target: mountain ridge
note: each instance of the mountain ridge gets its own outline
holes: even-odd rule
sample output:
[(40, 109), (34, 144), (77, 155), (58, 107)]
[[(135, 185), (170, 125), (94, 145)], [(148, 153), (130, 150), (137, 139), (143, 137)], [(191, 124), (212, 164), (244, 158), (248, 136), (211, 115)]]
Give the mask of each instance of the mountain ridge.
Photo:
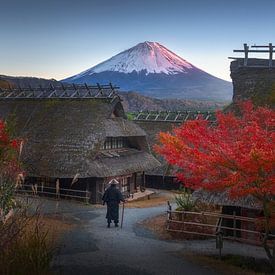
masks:
[(115, 83), (125, 91), (133, 91), (138, 92), (143, 95), (158, 98), (202, 99), (203, 100), (231, 100), (232, 96), (232, 84), (224, 80), (218, 78), (198, 68), (157, 42), (150, 42), (146, 41), (120, 53), (80, 73), (63, 80), (65, 82), (79, 84), (85, 83), (89, 84), (110, 82)]

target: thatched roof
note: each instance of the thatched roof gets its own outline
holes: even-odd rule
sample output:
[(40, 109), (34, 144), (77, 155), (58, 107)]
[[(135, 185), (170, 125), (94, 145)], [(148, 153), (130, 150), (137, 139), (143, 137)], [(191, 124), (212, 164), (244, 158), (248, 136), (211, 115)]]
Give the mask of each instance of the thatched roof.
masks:
[[(134, 121), (147, 133), (147, 139), (151, 148), (157, 143), (157, 137), (160, 132), (172, 132), (173, 128), (178, 127), (183, 123), (188, 120), (192, 120), (199, 119), (200, 117), (207, 121), (214, 122), (216, 121), (215, 112), (185, 111), (177, 111), (179, 112), (171, 111), (141, 111), (135, 114)], [(171, 176), (175, 176), (177, 172), (176, 168), (170, 165), (160, 156), (155, 153), (155, 157), (161, 162), (161, 166), (151, 170), (147, 170), (146, 174), (150, 175)]]
[[(17, 135), (26, 140), (22, 154), (22, 160), (29, 175), (34, 176), (65, 177), (73, 177), (76, 173), (80, 174), (79, 178), (90, 177), (100, 177), (121, 175), (139, 171), (143, 171), (147, 168), (153, 168), (159, 165), (159, 162), (150, 154), (145, 132), (136, 124), (126, 120), (123, 108), (118, 97), (95, 97), (90, 96), (86, 98), (81, 97), (70, 97), (65, 98), (59, 97), (53, 98), (28, 97), (15, 98), (0, 97), (0, 118), (5, 119), (15, 117)], [(106, 137), (129, 137), (132, 147), (137, 148), (126, 150), (125, 152), (115, 151), (114, 156), (101, 154), (101, 147), (104, 143)]]
[(155, 168), (150, 170), (150, 169), (146, 170), (146, 174), (150, 175), (169, 176), (175, 176), (175, 169), (170, 165), (168, 165), (166, 161), (159, 155), (153, 151), (153, 147), (157, 142), (157, 135), (161, 132), (171, 132), (175, 126), (176, 127), (181, 126), (181, 122), (158, 121), (142, 120), (135, 120), (135, 123), (138, 125), (146, 132), (147, 136), (147, 140), (152, 150), (153, 155), (161, 162), (161, 166), (159, 166)]
[(237, 199), (231, 199), (227, 191), (219, 192), (211, 192), (200, 189), (195, 191), (194, 191), (192, 195), (193, 198), (202, 202), (215, 205), (226, 206), (234, 206), (247, 208), (256, 209), (261, 209), (262, 207), (259, 201), (254, 197), (250, 195), (243, 198)]

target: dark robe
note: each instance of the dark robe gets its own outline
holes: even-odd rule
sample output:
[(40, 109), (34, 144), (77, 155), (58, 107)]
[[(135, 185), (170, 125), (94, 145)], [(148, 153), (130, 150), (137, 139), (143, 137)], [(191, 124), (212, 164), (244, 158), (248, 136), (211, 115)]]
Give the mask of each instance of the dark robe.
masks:
[(106, 218), (109, 224), (113, 219), (114, 223), (118, 223), (119, 221), (119, 203), (124, 200), (122, 193), (117, 189), (115, 185), (111, 185), (105, 192), (102, 198), (103, 202), (103, 203), (107, 203), (107, 211)]

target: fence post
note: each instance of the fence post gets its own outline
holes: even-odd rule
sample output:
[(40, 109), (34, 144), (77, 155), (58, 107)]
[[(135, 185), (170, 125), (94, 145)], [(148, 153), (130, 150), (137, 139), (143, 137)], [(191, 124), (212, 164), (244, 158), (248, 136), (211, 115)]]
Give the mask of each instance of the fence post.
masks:
[(169, 201), (167, 201), (168, 209), (168, 220), (170, 220), (172, 216), (171, 214), (172, 208), (172, 207)]
[(221, 261), (222, 256), (223, 240), (223, 235), (221, 231), (220, 231), (216, 233), (216, 249), (219, 249), (219, 258)]
[(86, 204), (90, 203), (89, 202), (89, 192), (90, 191), (86, 190), (86, 194), (84, 195), (86, 195), (85, 200), (86, 198)]
[(233, 230), (234, 241), (236, 238), (236, 213), (237, 212), (233, 211), (233, 226), (234, 232)]
[(245, 55), (244, 62), (244, 66), (247, 66), (248, 64), (248, 56), (249, 46), (247, 46), (246, 42), (244, 45), (244, 51)]
[(167, 201), (167, 208), (168, 206), (167, 213), (167, 222), (166, 229), (169, 229), (170, 220), (172, 220), (172, 216), (171, 211), (172, 211), (172, 207), (169, 201)]
[(271, 68), (273, 64), (272, 65), (273, 61), (272, 63), (273, 59), (273, 47), (272, 43), (269, 43), (269, 68)]

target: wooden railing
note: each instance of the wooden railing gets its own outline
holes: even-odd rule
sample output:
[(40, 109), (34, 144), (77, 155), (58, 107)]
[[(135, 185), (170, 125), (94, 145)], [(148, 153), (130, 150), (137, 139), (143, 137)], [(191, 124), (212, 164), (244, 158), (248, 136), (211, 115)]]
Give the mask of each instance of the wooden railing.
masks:
[(36, 196), (43, 195), (56, 198), (57, 199), (65, 198), (66, 199), (73, 199), (82, 201), (86, 203), (89, 203), (90, 198), (91, 194), (89, 191), (78, 190), (72, 189), (59, 188), (44, 186), (39, 186), (35, 184), (33, 185), (28, 184), (24, 184), (19, 188), (15, 191), (19, 194), (29, 195)]
[[(240, 61), (241, 58), (242, 62), (239, 62), (238, 61), (238, 66), (251, 67), (267, 67), (271, 68), (275, 66), (273, 58), (273, 53), (275, 53), (275, 46), (270, 43), (267, 45), (253, 45), (249, 47), (246, 43), (244, 44), (243, 45), (244, 49), (242, 50), (233, 50), (233, 52), (242, 53), (244, 53), (244, 58), (233, 57), (229, 57), (229, 59), (239, 60)], [(262, 64), (258, 64), (254, 62), (256, 61), (254, 60), (249, 59), (249, 53), (267, 53), (269, 54), (269, 58), (266, 60), (267, 62)], [(249, 60), (254, 61), (249, 64)], [(251, 47), (252, 49), (249, 48)]]
[[(264, 236), (264, 232), (260, 228), (260, 219), (256, 218), (252, 218), (234, 215), (230, 215), (213, 212), (202, 212), (180, 211), (172, 211), (170, 206), (167, 212), (167, 231), (174, 232), (179, 232), (189, 234), (216, 238), (217, 234), (220, 233), (222, 234), (224, 239), (234, 240), (235, 241), (240, 241), (258, 245), (262, 243), (262, 240)], [(269, 233), (270, 244), (271, 246), (272, 240), (275, 240), (275, 235)], [(231, 221), (232, 227), (227, 225), (223, 225), (225, 221)], [(243, 227), (251, 227), (254, 229), (247, 229)]]

